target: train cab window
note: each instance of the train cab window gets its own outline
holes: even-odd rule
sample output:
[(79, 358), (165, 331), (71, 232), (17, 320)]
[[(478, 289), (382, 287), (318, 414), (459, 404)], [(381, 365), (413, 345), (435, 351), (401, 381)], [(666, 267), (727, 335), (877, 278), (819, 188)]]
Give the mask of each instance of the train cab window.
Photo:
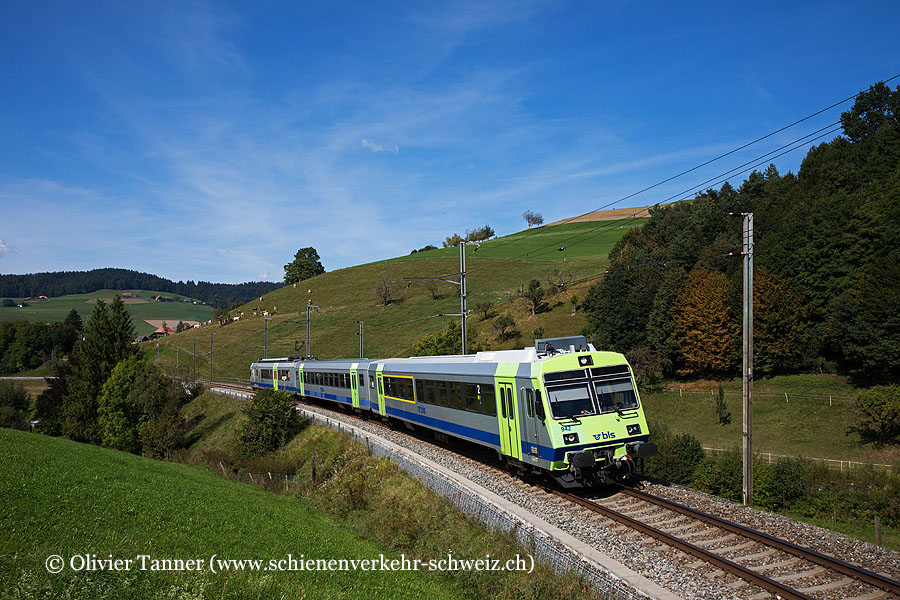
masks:
[(542, 399), (542, 394), (540, 390), (535, 390), (535, 413), (542, 421), (545, 417), (545, 412), (543, 408)]
[(551, 411), (554, 417), (558, 419), (575, 417), (596, 414), (595, 408), (586, 384), (571, 384), (551, 387), (547, 390)]
[(534, 417), (534, 390), (530, 389), (525, 390), (526, 396), (527, 401), (526, 402), (527, 413), (528, 417)]
[(465, 390), (465, 395), (466, 409), (475, 412), (479, 412), (479, 397), (478, 390), (479, 386), (476, 384), (468, 383), (464, 384)]

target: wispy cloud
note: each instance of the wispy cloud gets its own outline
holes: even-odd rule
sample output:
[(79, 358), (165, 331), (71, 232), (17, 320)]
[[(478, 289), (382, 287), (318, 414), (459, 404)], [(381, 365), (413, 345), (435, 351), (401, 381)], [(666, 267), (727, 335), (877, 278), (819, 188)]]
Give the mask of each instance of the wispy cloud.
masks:
[(377, 153), (380, 152), (388, 152), (396, 154), (399, 152), (399, 147), (395, 144), (382, 144), (380, 145), (367, 139), (363, 138), (361, 141), (361, 146), (370, 150)]
[(15, 251), (14, 248), (10, 247), (3, 239), (0, 239), (0, 258), (5, 254), (11, 253)]

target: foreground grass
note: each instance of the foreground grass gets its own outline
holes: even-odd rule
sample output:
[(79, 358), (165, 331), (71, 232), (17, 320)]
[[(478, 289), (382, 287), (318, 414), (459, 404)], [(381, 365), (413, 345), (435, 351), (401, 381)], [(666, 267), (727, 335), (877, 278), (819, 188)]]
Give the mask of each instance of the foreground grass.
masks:
[(219, 477), (203, 469), (180, 464), (165, 463), (62, 439), (0, 429), (0, 498), (0, 588), (6, 598), (208, 598), (460, 598), (460, 593), (445, 576), (408, 572), (208, 572), (154, 572), (137, 570), (139, 562), (126, 572), (73, 572), (68, 566), (56, 576), (46, 571), (44, 562), (50, 554), (68, 558), (89, 553), (101, 558), (133, 559), (142, 554), (161, 559), (222, 558), (270, 560), (302, 555), (318, 558), (378, 558), (380, 553), (397, 557), (371, 541), (360, 540), (348, 526), (293, 499)]
[[(308, 425), (286, 446), (270, 455), (254, 459), (243, 459), (233, 453), (242, 417), (240, 411), (244, 403), (232, 398), (210, 394), (196, 400), (184, 410), (194, 418), (193, 445), (183, 459), (206, 466), (212, 471), (245, 481), (253, 481), (259, 486), (294, 497), (339, 519), (362, 537), (413, 558), (428, 560), (442, 557), (450, 553), (457, 558), (478, 558), (487, 555), (504, 561), (528, 553), (505, 535), (489, 531), (388, 460), (371, 457), (365, 446), (345, 434), (326, 427)], [(550, 599), (595, 596), (576, 576), (555, 575), (544, 565), (536, 565), (534, 573), (460, 571), (446, 576), (468, 596), (480, 598)]]

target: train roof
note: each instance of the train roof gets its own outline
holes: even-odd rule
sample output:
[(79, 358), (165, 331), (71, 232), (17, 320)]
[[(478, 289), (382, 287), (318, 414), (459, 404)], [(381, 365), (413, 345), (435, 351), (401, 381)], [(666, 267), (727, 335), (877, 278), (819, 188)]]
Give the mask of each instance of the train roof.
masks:
[(535, 340), (535, 346), (527, 348), (510, 350), (484, 351), (475, 354), (459, 355), (422, 356), (405, 358), (384, 358), (380, 359), (358, 358), (327, 359), (321, 360), (307, 360), (302, 357), (288, 357), (277, 359), (260, 359), (255, 364), (282, 362), (296, 362), (306, 367), (339, 368), (356, 363), (361, 367), (374, 363), (389, 365), (401, 365), (412, 366), (418, 364), (472, 364), (470, 365), (505, 363), (534, 363), (562, 355), (583, 352), (597, 352), (593, 345), (589, 344), (583, 336), (573, 336), (563, 338), (549, 338)]

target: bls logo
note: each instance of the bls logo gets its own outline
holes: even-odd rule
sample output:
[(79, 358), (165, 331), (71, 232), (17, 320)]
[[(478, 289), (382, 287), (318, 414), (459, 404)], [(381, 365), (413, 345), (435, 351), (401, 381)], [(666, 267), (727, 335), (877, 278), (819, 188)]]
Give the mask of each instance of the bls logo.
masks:
[(594, 434), (593, 436), (595, 440), (610, 440), (615, 438), (615, 432), (601, 432), (603, 433)]

